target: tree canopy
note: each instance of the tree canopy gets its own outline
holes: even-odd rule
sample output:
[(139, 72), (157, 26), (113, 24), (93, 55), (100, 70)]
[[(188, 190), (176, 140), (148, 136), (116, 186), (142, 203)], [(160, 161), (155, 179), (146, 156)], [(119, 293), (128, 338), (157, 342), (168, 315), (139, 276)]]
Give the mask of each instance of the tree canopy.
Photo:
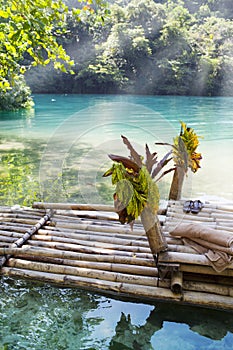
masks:
[[(162, 1), (146, 0), (118, 0), (110, 4), (110, 14), (101, 26), (94, 23), (88, 18), (74, 26), (73, 17), (69, 19), (68, 27), (70, 31), (70, 37), (65, 43), (66, 50), (75, 62), (73, 77), (59, 73), (55, 73), (50, 65), (46, 71), (47, 77), (38, 80), (37, 75), (41, 78), (41, 73), (36, 71), (27, 75), (27, 80), (34, 92), (55, 92), (78, 93), (117, 93), (197, 95), (232, 95), (233, 87), (233, 24), (232, 19), (233, 12), (229, 6), (229, 1), (225, 0), (221, 2), (222, 8), (218, 0), (173, 0)], [(77, 38), (76, 42), (70, 38)]]
[(30, 66), (43, 65), (53, 62), (55, 68), (58, 68), (64, 72), (71, 68), (74, 63), (66, 52), (61, 42), (65, 38), (66, 34), (67, 17), (70, 12), (75, 20), (79, 19), (82, 15), (83, 10), (89, 13), (94, 13), (94, 6), (104, 4), (99, 0), (94, 5), (91, 0), (83, 1), (83, 5), (80, 5), (78, 1), (79, 7), (70, 8), (64, 1), (60, 0), (0, 0), (0, 88), (4, 89), (8, 88), (13, 84), (19, 73), (24, 73), (28, 67), (25, 66), (22, 60), (29, 57)]

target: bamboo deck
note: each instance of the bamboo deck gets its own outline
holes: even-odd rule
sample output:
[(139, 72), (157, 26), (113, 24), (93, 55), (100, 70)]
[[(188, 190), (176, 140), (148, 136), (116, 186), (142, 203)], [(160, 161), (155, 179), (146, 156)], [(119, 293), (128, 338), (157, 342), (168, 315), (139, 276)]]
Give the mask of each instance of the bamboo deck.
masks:
[(206, 204), (198, 215), (190, 214), (184, 214), (182, 210), (182, 203), (169, 201), (165, 211), (166, 215), (159, 216), (168, 245), (168, 252), (160, 254), (158, 268), (150, 251), (146, 235), (140, 222), (136, 222), (132, 233), (129, 226), (119, 224), (114, 208), (109, 206), (54, 204), (35, 204), (33, 208), (18, 208), (0, 207), (0, 274), (7, 276), (51, 283), (64, 287), (74, 287), (83, 288), (104, 294), (148, 302), (163, 300), (222, 309), (233, 310), (233, 263), (221, 273), (216, 273), (204, 255), (197, 254), (193, 249), (183, 245), (182, 240), (169, 236), (169, 230), (181, 221), (188, 222), (198, 222), (212, 227), (219, 231), (223, 229), (233, 233), (233, 205), (224, 205)]

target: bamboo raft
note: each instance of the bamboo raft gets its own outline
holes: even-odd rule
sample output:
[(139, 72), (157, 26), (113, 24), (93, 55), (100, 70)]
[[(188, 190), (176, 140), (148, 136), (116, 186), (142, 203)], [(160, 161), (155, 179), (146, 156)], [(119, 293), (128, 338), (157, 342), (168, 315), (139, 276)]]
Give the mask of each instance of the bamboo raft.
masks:
[(211, 267), (207, 258), (182, 243), (181, 239), (173, 237), (169, 234), (170, 230), (180, 222), (196, 222), (212, 227), (221, 233), (222, 229), (233, 233), (233, 204), (211, 204), (205, 203), (204, 207), (198, 215), (190, 214), (184, 214), (182, 209), (183, 201), (169, 201), (165, 209), (159, 212), (159, 217), (168, 246), (168, 252), (160, 253), (157, 267), (151, 253), (145, 232), (140, 221), (135, 222), (133, 232), (128, 225), (121, 225), (113, 207), (102, 205), (35, 203), (33, 208), (0, 207), (0, 275), (56, 284), (56, 286), (85, 288), (92, 291), (121, 298), (128, 298), (152, 303), (158, 300), (173, 301), (177, 303), (183, 303), (229, 310), (233, 311), (233, 264), (219, 274)]

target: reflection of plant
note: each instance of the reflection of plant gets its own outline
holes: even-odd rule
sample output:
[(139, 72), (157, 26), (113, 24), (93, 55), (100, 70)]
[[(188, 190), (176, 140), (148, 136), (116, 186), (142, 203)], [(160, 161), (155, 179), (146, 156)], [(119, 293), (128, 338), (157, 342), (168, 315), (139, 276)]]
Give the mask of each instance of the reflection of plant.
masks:
[(29, 157), (25, 155), (23, 151), (15, 151), (4, 155), (1, 157), (0, 170), (0, 201), (5, 204), (10, 205), (16, 204), (27, 205), (31, 205), (33, 201), (39, 200), (39, 184), (37, 180), (35, 180), (33, 172), (35, 167), (33, 163), (31, 162)]
[[(152, 179), (156, 177), (166, 164), (171, 160), (170, 156), (171, 152), (167, 153), (165, 157), (159, 162), (157, 161), (157, 152), (151, 153), (147, 144), (146, 146), (146, 159), (144, 164), (143, 161), (143, 157), (137, 153), (127, 138), (122, 136), (123, 141), (131, 153), (129, 158), (115, 155), (108, 155), (114, 162), (112, 166), (103, 176), (112, 176), (112, 184), (116, 186), (114, 196), (114, 203), (119, 216), (120, 223), (129, 223), (136, 219), (142, 212), (145, 206), (149, 207), (154, 214), (157, 211), (159, 203), (159, 191), (156, 182)], [(160, 178), (173, 169), (164, 172), (159, 178)]]

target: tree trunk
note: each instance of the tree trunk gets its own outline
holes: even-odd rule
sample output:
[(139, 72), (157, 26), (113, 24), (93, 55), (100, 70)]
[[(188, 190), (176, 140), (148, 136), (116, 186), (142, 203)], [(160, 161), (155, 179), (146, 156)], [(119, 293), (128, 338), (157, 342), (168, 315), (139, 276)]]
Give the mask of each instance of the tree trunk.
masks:
[(167, 250), (167, 243), (162, 233), (159, 220), (156, 214), (155, 214), (151, 211), (149, 207), (146, 206), (142, 212), (141, 215), (141, 220), (145, 230), (148, 240), (151, 251), (154, 257), (160, 252), (163, 251)]
[(184, 169), (181, 167), (176, 167), (173, 177), (169, 195), (169, 200), (179, 200), (181, 199), (182, 189), (185, 173)]

